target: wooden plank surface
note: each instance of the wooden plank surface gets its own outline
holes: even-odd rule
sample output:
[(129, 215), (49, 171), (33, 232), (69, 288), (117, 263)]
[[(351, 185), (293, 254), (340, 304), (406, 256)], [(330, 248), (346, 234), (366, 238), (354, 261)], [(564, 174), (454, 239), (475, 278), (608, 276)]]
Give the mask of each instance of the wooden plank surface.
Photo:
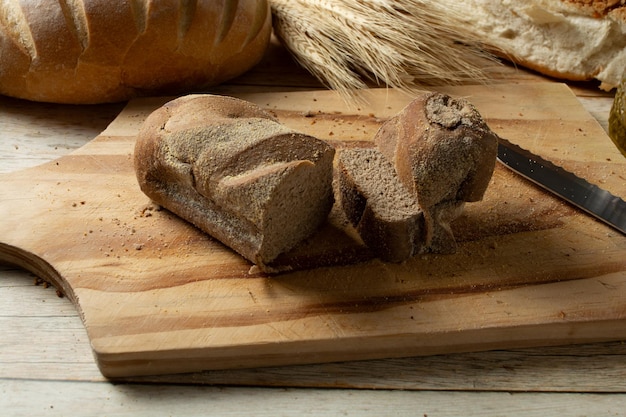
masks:
[[(0, 316), (7, 319), (0, 327), (4, 331), (0, 353), (0, 407), (11, 416), (47, 415), (52, 416), (99, 416), (103, 415), (136, 416), (174, 415), (179, 416), (229, 416), (266, 415), (279, 416), (324, 415), (367, 416), (395, 415), (440, 417), (473, 416), (620, 416), (624, 408), (624, 379), (626, 346), (619, 343), (446, 355), (416, 358), (244, 370), (214, 371), (185, 375), (133, 378), (130, 384), (110, 383), (103, 378), (93, 363), (85, 331), (68, 299), (56, 297), (53, 288), (32, 285), (32, 277), (25, 277), (25, 272), (4, 269), (0, 265), (0, 293), (4, 302)], [(326, 387), (318, 389), (296, 387)]]
[[(8, 381), (0, 381), (0, 388), (6, 395), (0, 398), (0, 405), (15, 412), (14, 416), (28, 416), (33, 409), (37, 410), (43, 415), (93, 415), (138, 416), (171, 415), (268, 416), (275, 417), (309, 415), (339, 415), (352, 417), (407, 416), (454, 417), (472, 415), (485, 417), (518, 416), (530, 417), (559, 416), (620, 416), (626, 405), (626, 395), (580, 394), (563, 393), (550, 395), (535, 393), (478, 392), (378, 391), (348, 390), (266, 389), (256, 387), (236, 388), (229, 387), (118, 385), (103, 383), (86, 384), (72, 381), (66, 382), (57, 389), (50, 389), (50, 385), (39, 381)], [(33, 392), (38, 393), (28, 404), (18, 401)], [(103, 395), (98, 407), (93, 405), (95, 395)], [(470, 410), (468, 404), (473, 404)]]
[[(392, 356), (624, 338), (620, 321), (625, 315), (624, 238), (499, 168), (486, 200), (471, 207), (456, 229), (463, 243), (460, 253), (451, 257), (423, 257), (397, 267), (375, 261), (359, 266), (300, 272), (270, 279), (247, 275), (249, 265), (165, 212), (142, 211), (148, 202), (137, 193), (129, 163), (132, 150), (132, 133), (156, 102), (144, 101), (132, 106), (95, 141), (70, 156), (41, 168), (6, 176), (22, 191), (26, 182), (41, 177), (30, 196), (12, 190), (11, 204), (1, 206), (6, 219), (27, 216), (14, 224), (29, 224), (31, 233), (13, 229), (1, 233), (5, 257), (62, 283), (66, 292), (78, 302), (101, 369), (108, 375), (191, 371), (200, 369)], [(468, 96), (487, 117), (493, 129), (499, 133), (622, 195), (624, 190), (623, 163), (613, 154), (609, 139), (563, 85), (461, 87), (452, 93)], [(369, 140), (382, 120), (398, 111), (409, 98), (379, 91), (373, 106), (347, 110), (331, 93), (253, 94), (245, 97), (274, 111), (285, 123), (329, 140)], [(11, 232), (21, 242), (11, 242)]]

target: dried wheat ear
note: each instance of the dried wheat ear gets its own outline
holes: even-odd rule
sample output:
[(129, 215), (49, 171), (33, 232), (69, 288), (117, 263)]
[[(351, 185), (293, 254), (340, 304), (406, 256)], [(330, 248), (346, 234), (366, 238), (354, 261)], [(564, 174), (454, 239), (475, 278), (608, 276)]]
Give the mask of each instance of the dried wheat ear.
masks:
[(349, 0), (271, 0), (275, 32), (297, 61), (323, 83), (349, 99), (355, 99), (359, 90), (367, 86), (366, 80), (411, 92), (415, 92), (420, 85), (445, 84), (455, 84), (465, 82), (484, 82), (488, 79), (484, 68), (496, 62), (491, 56), (480, 48), (480, 42), (467, 26), (461, 23), (460, 10), (449, 7), (443, 8), (438, 1), (420, 0), (387, 0), (371, 1)]

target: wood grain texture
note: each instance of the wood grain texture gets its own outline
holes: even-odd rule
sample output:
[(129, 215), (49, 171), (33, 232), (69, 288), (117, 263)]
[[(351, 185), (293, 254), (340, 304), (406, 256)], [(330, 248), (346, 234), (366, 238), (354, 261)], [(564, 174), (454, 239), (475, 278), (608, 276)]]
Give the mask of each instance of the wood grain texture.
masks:
[[(537, 393), (391, 391), (283, 389), (284, 388), (182, 386), (93, 383), (89, 384), (68, 381), (54, 388), (42, 381), (23, 381), (1, 380), (0, 390), (7, 395), (0, 396), (0, 406), (18, 416), (30, 416), (35, 409), (42, 415), (53, 416), (81, 415), (98, 416), (103, 414), (119, 416), (150, 417), (156, 415), (188, 416), (198, 415), (284, 417), (299, 415), (364, 417), (395, 416), (401, 417), (430, 416), (442, 417), (475, 416), (488, 417), (515, 416), (524, 417), (565, 416), (579, 417), (592, 416), (621, 416), (626, 405), (626, 395), (580, 394), (565, 393), (552, 395)], [(33, 392), (38, 393), (28, 403), (19, 401)], [(92, 399), (99, 395), (101, 399), (95, 406)]]
[[(537, 392), (626, 393), (626, 381), (623, 377), (626, 373), (626, 344), (618, 342), (591, 344), (489, 351), (390, 359), (247, 369), (214, 370), (197, 373), (126, 377), (124, 381), (140, 384), (184, 384), (224, 386), (253, 386), (411, 390), (434, 391), (464, 391)], [(3, 349), (0, 349), (0, 379), (49, 381), (53, 385), (59, 381), (104, 382), (104, 378), (95, 364), (86, 331), (75, 309), (69, 300), (57, 297), (53, 288), (33, 285), (33, 277), (28, 277), (27, 272), (6, 266), (0, 266), (0, 292), (5, 298), (5, 307), (0, 313), (0, 326), (3, 330)]]
[[(458, 254), (451, 256), (420, 256), (402, 265), (388, 265), (375, 260), (357, 265), (301, 271), (270, 278), (248, 272), (251, 265), (167, 212), (155, 210), (136, 187), (131, 160), (134, 133), (149, 112), (162, 103), (163, 99), (135, 101), (95, 140), (70, 155), (43, 166), (2, 176), (5, 186), (0, 192), (0, 215), (14, 221), (1, 224), (0, 257), (31, 270), (56, 283), (78, 305), (101, 370), (107, 377), (193, 371), (208, 369), (375, 358), (618, 339), (626, 336), (621, 320), (626, 316), (626, 239), (499, 167), (484, 202), (471, 205), (454, 227), (462, 244)], [(447, 88), (447, 92), (468, 97), (476, 105), (496, 132), (542, 155), (622, 196), (626, 194), (625, 166), (601, 128), (564, 85), (531, 84)], [(372, 90), (371, 105), (349, 110), (332, 92), (241, 94), (274, 112), (285, 124), (345, 147), (370, 141), (380, 123), (400, 110), (411, 98), (381, 90)]]

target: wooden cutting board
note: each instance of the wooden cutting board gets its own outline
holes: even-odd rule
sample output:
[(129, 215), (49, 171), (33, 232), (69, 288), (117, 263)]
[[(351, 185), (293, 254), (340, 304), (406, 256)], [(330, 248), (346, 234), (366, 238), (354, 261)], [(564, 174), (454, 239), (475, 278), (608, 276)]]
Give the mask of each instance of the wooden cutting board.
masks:
[[(498, 165), (484, 201), (468, 205), (464, 215), (453, 225), (461, 247), (456, 255), (423, 255), (399, 265), (372, 260), (352, 265), (323, 267), (269, 277), (253, 272), (246, 261), (165, 210), (157, 210), (138, 189), (132, 166), (134, 136), (146, 115), (164, 102), (165, 98), (134, 100), (102, 134), (74, 153), (38, 167), (0, 176), (0, 259), (19, 265), (56, 284), (78, 306), (102, 374), (110, 377), (390, 357), (624, 339), (626, 335), (626, 237), (546, 193)], [(442, 88), (446, 93), (471, 99), (497, 133), (559, 164), (622, 197), (626, 197), (626, 162), (597, 123), (582, 107), (566, 85), (546, 83)], [(341, 146), (367, 145), (382, 122), (411, 101), (409, 96), (386, 90), (371, 90), (368, 103), (349, 107), (332, 92), (265, 93), (240, 95), (275, 113), (283, 123)], [(307, 250), (318, 250), (314, 240)]]

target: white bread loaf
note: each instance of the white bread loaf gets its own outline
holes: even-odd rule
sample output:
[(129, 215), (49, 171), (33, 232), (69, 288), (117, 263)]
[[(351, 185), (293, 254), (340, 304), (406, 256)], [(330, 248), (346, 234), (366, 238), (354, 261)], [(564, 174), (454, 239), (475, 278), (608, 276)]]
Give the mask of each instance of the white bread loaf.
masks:
[(155, 111), (146, 119), (138, 135), (134, 155), (135, 169), (139, 185), (143, 192), (157, 203), (224, 243), (258, 266), (261, 271), (274, 272), (270, 264), (275, 258), (315, 232), (326, 221), (334, 200), (332, 187), (334, 148), (322, 141), (287, 128), (254, 104), (234, 98), (209, 95), (190, 95), (173, 100)]
[(527, 0), (523, 1), (507, 0), (438, 0), (439, 7), (455, 10), (460, 9), (468, 26), (472, 27), (481, 40), (496, 53), (520, 65), (557, 78), (569, 80), (599, 80), (601, 89), (609, 90), (617, 86), (626, 67), (626, 6), (624, 0)]
[(158, 94), (177, 94), (220, 83), (243, 73), (259, 61), (267, 47), (271, 33), (271, 15), (268, 0), (206, 0), (188, 1), (166, 0), (42, 0), (34, 1), (2, 0), (0, 11), (0, 94), (36, 101), (80, 104), (122, 101), (136, 96)]

